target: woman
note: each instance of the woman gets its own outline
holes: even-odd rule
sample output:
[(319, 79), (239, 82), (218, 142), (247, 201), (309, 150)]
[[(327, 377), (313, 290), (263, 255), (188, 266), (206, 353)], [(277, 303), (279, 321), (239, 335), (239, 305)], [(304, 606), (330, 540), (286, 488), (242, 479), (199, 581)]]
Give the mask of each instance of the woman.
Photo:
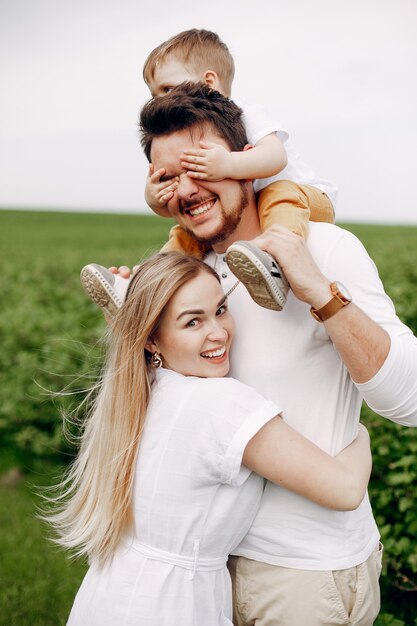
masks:
[(238, 381), (224, 377), (229, 371), (229, 352), (235, 327), (216, 273), (203, 262), (176, 253), (159, 254), (144, 263), (131, 281), (126, 302), (115, 319), (102, 385), (84, 429), (79, 454), (63, 485), (62, 505), (51, 519), (60, 535), (60, 543), (89, 556), (90, 568), (78, 593), (68, 622), (69, 626), (133, 626), (201, 626), (232, 625), (231, 586), (226, 563), (228, 554), (237, 546), (249, 528), (259, 505), (264, 477), (305, 496), (324, 506), (341, 510), (359, 507), (367, 486), (371, 465), (368, 433), (361, 429), (356, 440), (334, 459), (284, 424), (278, 407)]

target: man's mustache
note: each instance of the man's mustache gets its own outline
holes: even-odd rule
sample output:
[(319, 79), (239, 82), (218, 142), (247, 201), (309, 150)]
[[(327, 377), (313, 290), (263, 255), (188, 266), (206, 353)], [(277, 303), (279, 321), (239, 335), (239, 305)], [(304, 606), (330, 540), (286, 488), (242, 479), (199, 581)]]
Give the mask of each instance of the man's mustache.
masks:
[(215, 200), (215, 196), (211, 195), (210, 196), (204, 197), (194, 197), (193, 200), (187, 200), (181, 201), (181, 206), (180, 204), (181, 210), (182, 212), (186, 211), (197, 206), (205, 203), (209, 201)]

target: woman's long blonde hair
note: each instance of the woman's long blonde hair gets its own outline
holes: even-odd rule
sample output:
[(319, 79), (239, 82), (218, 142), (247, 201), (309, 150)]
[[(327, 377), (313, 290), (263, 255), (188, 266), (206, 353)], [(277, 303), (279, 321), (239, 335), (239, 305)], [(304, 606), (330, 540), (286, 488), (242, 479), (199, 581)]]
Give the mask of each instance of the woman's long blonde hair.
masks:
[(111, 556), (125, 533), (132, 528), (132, 491), (138, 447), (143, 430), (151, 391), (152, 375), (145, 346), (149, 338), (155, 336), (166, 305), (181, 286), (202, 272), (207, 272), (218, 278), (214, 271), (208, 265), (194, 258), (172, 252), (158, 254), (143, 263), (131, 281), (125, 303), (116, 317), (111, 330), (111, 338), (104, 370), (90, 410), (84, 423), (78, 455), (58, 488), (60, 494), (49, 499), (55, 504), (55, 511), (42, 516), (53, 525), (58, 534), (57, 543), (75, 550), (75, 555), (85, 555), (103, 562)]

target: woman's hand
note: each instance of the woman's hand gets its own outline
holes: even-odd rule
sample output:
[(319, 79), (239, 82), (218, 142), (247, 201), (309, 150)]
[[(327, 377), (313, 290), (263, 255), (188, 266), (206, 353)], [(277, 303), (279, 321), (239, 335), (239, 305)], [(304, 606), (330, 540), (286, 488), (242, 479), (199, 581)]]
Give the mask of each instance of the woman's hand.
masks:
[(113, 266), (108, 268), (111, 273), (118, 275), (123, 278), (129, 279), (132, 275), (134, 275), (139, 268), (141, 266), (137, 265), (134, 265), (132, 272), (131, 269), (127, 266), (118, 266), (120, 267)]
[(264, 425), (246, 446), (243, 457), (243, 463), (252, 470), (278, 485), (303, 496), (325, 507), (337, 510), (354, 510), (361, 504), (366, 492), (372, 465), (369, 436), (365, 427), (361, 426), (358, 431), (358, 436), (336, 456), (331, 456), (286, 424), (281, 417), (277, 416)]

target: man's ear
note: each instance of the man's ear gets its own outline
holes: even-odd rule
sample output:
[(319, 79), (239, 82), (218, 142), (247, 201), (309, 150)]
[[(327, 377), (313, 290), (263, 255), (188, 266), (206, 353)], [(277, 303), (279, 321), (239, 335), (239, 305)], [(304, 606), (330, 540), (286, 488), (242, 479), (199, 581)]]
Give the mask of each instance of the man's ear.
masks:
[(203, 82), (212, 89), (217, 90), (218, 92), (220, 83), (219, 78), (216, 72), (212, 70), (206, 70), (203, 75), (202, 78), (202, 82)]

